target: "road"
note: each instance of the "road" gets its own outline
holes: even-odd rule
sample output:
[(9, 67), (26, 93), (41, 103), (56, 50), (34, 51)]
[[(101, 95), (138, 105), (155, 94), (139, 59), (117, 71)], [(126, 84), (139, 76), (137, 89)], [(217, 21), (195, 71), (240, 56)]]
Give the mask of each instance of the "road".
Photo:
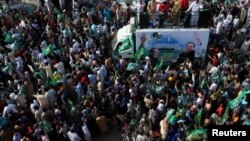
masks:
[(103, 135), (99, 134), (95, 135), (92, 137), (92, 141), (122, 141), (121, 137), (121, 133), (118, 128), (117, 126), (113, 125), (110, 127), (110, 130), (108, 134), (107, 135)]

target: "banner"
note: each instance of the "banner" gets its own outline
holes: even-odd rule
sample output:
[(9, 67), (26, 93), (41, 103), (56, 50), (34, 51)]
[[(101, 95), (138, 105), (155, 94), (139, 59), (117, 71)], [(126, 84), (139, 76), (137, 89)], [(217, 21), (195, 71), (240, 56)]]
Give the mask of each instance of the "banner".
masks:
[[(139, 48), (141, 44), (141, 38), (139, 38), (143, 35), (146, 35), (146, 41), (144, 41), (144, 46), (149, 56), (157, 58), (162, 58), (162, 55), (164, 55), (164, 52), (170, 52), (172, 53), (181, 52), (185, 54), (189, 52), (194, 51), (195, 57), (197, 58), (201, 58), (203, 62), (201, 63), (204, 63), (206, 55), (207, 48), (210, 31), (209, 29), (147, 29), (149, 30), (142, 29), (138, 29), (140, 30), (136, 30), (136, 49), (140, 49)], [(174, 58), (169, 58), (172, 59), (176, 59)]]

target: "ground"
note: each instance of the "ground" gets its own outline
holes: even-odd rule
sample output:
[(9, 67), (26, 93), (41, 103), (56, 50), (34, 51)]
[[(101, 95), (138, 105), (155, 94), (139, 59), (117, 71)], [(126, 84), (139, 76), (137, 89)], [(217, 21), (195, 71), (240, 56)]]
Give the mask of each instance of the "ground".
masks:
[(122, 141), (121, 137), (121, 133), (118, 128), (117, 126), (113, 125), (110, 127), (110, 130), (108, 134), (107, 135), (103, 135), (99, 134), (93, 136), (92, 139), (94, 141)]

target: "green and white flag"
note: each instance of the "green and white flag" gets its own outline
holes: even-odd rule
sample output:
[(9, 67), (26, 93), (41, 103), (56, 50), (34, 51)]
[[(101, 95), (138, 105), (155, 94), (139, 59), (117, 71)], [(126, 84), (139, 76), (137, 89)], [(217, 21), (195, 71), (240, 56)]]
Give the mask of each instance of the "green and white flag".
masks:
[(118, 52), (126, 50), (130, 48), (131, 48), (131, 46), (130, 39), (129, 38), (125, 39), (122, 43), (123, 44), (119, 47), (118, 51), (120, 51)]
[(204, 134), (208, 133), (207, 132), (207, 130), (202, 128), (197, 129), (193, 130), (192, 130), (189, 135), (188, 134), (186, 140), (189, 141), (199, 140), (203, 139)]
[(6, 32), (4, 36), (4, 42), (8, 44), (12, 43), (13, 39), (12, 41), (12, 34), (10, 32)]
[(239, 92), (238, 97), (237, 97), (234, 99), (229, 101), (227, 105), (227, 107), (221, 119), (220, 120), (220, 124), (222, 124), (227, 121), (227, 120), (229, 116), (229, 109), (233, 109), (237, 107), (241, 102), (246, 95), (249, 94), (250, 94), (250, 90), (249, 89), (245, 89), (245, 90)]
[(171, 109), (167, 111), (166, 115), (166, 119), (169, 120), (171, 116), (175, 113), (175, 109)]
[(47, 55), (51, 53), (51, 51), (52, 53), (54, 49), (53, 44), (48, 45), (45, 49), (44, 49), (42, 53), (45, 55)]
[(140, 69), (140, 65), (138, 63), (134, 63), (132, 62), (128, 64), (126, 70), (131, 71), (138, 71)]
[(200, 109), (196, 114), (194, 118), (194, 120), (199, 126), (201, 122), (201, 118), (203, 110), (204, 109)]
[(141, 59), (142, 57), (146, 56), (146, 50), (143, 44), (139, 47), (139, 48), (134, 55), (134, 58), (136, 61)]

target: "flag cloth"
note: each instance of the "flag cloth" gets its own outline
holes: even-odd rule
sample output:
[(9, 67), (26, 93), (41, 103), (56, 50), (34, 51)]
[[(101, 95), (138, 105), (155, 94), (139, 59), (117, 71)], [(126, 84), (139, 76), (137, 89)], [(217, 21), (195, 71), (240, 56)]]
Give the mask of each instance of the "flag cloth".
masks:
[(119, 52), (122, 51), (126, 50), (132, 47), (131, 46), (130, 40), (131, 39), (127, 38), (122, 42), (122, 44), (118, 49)]
[(57, 84), (57, 80), (55, 79), (50, 79), (49, 84), (49, 85), (54, 86)]
[(46, 134), (52, 132), (53, 131), (53, 127), (52, 127), (51, 123), (45, 120), (44, 120), (40, 122), (39, 123), (40, 129), (41, 127)]
[(229, 116), (229, 106), (227, 106), (225, 111), (221, 119), (219, 119), (219, 123), (222, 124), (226, 122)]
[(175, 113), (175, 109), (169, 109), (171, 110), (167, 111), (166, 115), (166, 119), (169, 120), (171, 116)]
[(201, 83), (201, 89), (205, 89), (207, 85), (208, 81), (208, 75), (205, 75), (205, 76)]
[(207, 130), (202, 128), (198, 128), (200, 129), (196, 129), (190, 132), (191, 133), (187, 136), (186, 140), (188, 141), (192, 141), (202, 139), (204, 134), (206, 134)]
[(12, 43), (12, 36), (10, 32), (6, 32), (4, 36), (4, 42), (8, 44)]
[(163, 65), (163, 61), (164, 62), (161, 58), (160, 63), (159, 61), (157, 65), (156, 63), (155, 69), (157, 70), (161, 70), (161, 69)]
[(46, 55), (51, 54), (49, 53), (53, 52), (53, 45), (52, 44), (48, 45), (43, 51), (43, 54)]
[(61, 22), (63, 21), (62, 13), (58, 10), (56, 10), (57, 16), (58, 21)]
[(203, 109), (200, 109), (196, 114), (194, 118), (194, 121), (199, 125), (200, 125), (202, 113), (203, 111)]
[(156, 93), (159, 94), (163, 91), (165, 87), (160, 85), (156, 85), (155, 90)]
[(169, 119), (168, 121), (167, 119), (168, 123), (169, 123), (173, 125), (176, 123), (176, 115), (171, 115)]
[(248, 94), (250, 93), (250, 90), (249, 89), (245, 89), (245, 90), (240, 91), (238, 95), (239, 96), (234, 99), (229, 101), (227, 105), (226, 109), (222, 117), (219, 121), (220, 121), (220, 124), (222, 124), (227, 121), (227, 120), (229, 116), (229, 109), (233, 109), (237, 107), (241, 102), (244, 97)]
[(73, 103), (69, 98), (68, 101), (68, 102), (72, 109), (72, 107), (75, 107)]
[(37, 71), (39, 72), (35, 72), (34, 76), (37, 77), (41, 77), (39, 78), (45, 79), (46, 78), (45, 74), (41, 71)]
[(146, 56), (146, 50), (143, 44), (139, 47), (139, 48), (134, 55), (134, 58), (136, 61), (141, 59), (142, 57)]
[(138, 63), (134, 63), (132, 62), (128, 64), (126, 70), (129, 71), (138, 71), (140, 69), (140, 65)]
[(159, 94), (164, 90), (165, 86), (154, 84), (156, 83), (149, 83), (146, 85), (146, 89), (147, 93), (154, 94)]

